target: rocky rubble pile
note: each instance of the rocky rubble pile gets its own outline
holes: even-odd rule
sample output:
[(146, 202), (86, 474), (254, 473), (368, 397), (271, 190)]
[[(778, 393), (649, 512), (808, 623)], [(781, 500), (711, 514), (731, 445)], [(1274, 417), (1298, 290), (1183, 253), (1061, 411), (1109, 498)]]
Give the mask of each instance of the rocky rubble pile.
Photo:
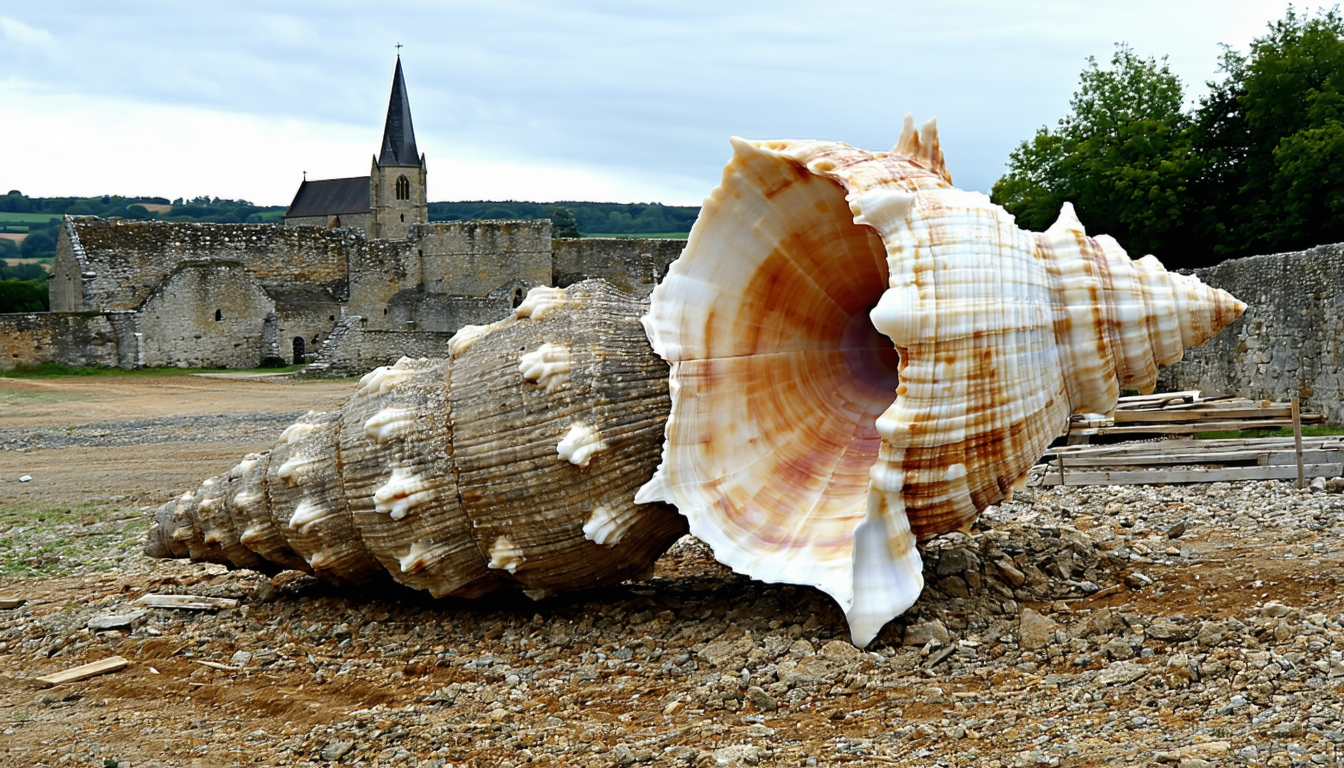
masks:
[[(33, 765), (250, 765), (522, 766), (723, 765), (1091, 766), (1096, 765), (1337, 765), (1344, 756), (1344, 615), (1339, 593), (1344, 500), (1277, 482), (1199, 487), (1034, 490), (984, 515), (977, 531), (942, 536), (924, 546), (926, 589), (920, 601), (864, 651), (851, 646), (840, 610), (814, 589), (752, 582), (717, 565), (701, 543), (684, 538), (661, 560), (652, 581), (534, 603), (521, 596), (491, 596), (475, 602), (436, 601), (385, 585), (339, 589), (292, 572), (272, 578), (210, 566), (125, 559), (120, 570), (50, 583), (20, 582), (15, 591), (47, 589), (47, 597), (0, 614), (0, 672), (9, 678), (0, 697), (0, 763)], [(24, 679), (116, 653), (134, 662), (122, 672), (45, 692), (25, 686)], [(242, 606), (213, 614), (141, 609), (134, 601), (143, 592), (170, 592), (240, 598)]]

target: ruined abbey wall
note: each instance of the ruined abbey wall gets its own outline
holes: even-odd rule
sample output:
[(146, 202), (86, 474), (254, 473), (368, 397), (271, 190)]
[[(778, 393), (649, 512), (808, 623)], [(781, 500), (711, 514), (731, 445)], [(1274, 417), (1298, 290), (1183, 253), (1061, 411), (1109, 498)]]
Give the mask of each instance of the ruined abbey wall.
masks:
[(136, 363), (136, 339), (131, 313), (76, 312), (72, 313), (48, 313), (0, 314), (0, 369), (11, 368), (20, 363), (61, 363), (74, 366), (134, 367)]
[(240, 263), (263, 287), (287, 287), (303, 283), (343, 295), (350, 251), (359, 249), (365, 240), (361, 231), (344, 229), (324, 230), (273, 225), (225, 224), (108, 220), (95, 217), (73, 217), (67, 220), (60, 241), (72, 241), (64, 248), (58, 246), (53, 285), (61, 285), (53, 295), (52, 311), (137, 310), (159, 283), (185, 261), (224, 261)]
[(1344, 244), (1332, 244), (1304, 251), (1242, 258), (1194, 272), (1205, 283), (1226, 290), (1249, 305), (1243, 316), (1201, 347), (1186, 350), (1184, 360), (1163, 371), (1158, 382), (1161, 390), (1200, 389), (1206, 394), (1234, 393), (1254, 398), (1284, 401), (1296, 394), (1302, 398), (1305, 409), (1323, 413), (1332, 424), (1344, 421)]
[(647, 297), (666, 274), (668, 267), (680, 254), (686, 244), (685, 240), (662, 239), (587, 238), (581, 239), (556, 240), (553, 251), (552, 274), (555, 287), (565, 287), (589, 278), (600, 278), (627, 292)]
[[(479, 221), (415, 224), (404, 240), (369, 239), (362, 230), (263, 225), (152, 222), (70, 217), (63, 224), (51, 286), (53, 316), (36, 320), (6, 320), (8, 333), (0, 350), (0, 369), (21, 361), (58, 360), (73, 365), (168, 365), (188, 367), (254, 367), (275, 356), (287, 362), (339, 360), (341, 373), (356, 373), (365, 362), (436, 353), (457, 328), (504, 318), (534, 286), (565, 285), (597, 276), (633, 293), (647, 296), (685, 241), (625, 239), (552, 240), (550, 221)], [(56, 314), (79, 313), (83, 320), (56, 320)], [(346, 350), (325, 349), (335, 335)]]

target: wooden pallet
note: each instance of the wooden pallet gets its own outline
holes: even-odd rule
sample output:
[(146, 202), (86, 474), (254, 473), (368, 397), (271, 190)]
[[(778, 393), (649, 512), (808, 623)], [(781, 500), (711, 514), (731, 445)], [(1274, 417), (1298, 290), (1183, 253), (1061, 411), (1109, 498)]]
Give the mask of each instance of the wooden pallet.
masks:
[[(1110, 485), (1188, 483), (1254, 480), (1297, 479), (1344, 476), (1344, 444), (1339, 437), (1300, 437), (1300, 423), (1324, 421), (1318, 414), (1297, 414), (1297, 403), (1277, 403), (1227, 396), (1205, 399), (1196, 391), (1122, 398), (1112, 418), (1091, 415), (1077, 418), (1069, 426), (1070, 445), (1051, 448), (1045, 456), (1045, 463), (1035, 474), (1043, 485)], [(1295, 437), (1281, 437), (1205, 440), (1178, 438), (1100, 446), (1076, 445), (1075, 436), (1103, 434), (1144, 434), (1177, 435), (1208, 431), (1239, 430), (1265, 426), (1293, 426), (1296, 418)]]

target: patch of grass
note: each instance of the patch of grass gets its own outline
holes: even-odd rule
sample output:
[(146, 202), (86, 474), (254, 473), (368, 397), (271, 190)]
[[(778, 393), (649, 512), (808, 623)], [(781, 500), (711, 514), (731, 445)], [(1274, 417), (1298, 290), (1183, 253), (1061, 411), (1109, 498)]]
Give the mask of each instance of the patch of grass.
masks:
[(58, 363), (20, 363), (11, 369), (0, 371), (0, 377), (20, 379), (47, 379), (80, 376), (143, 376), (147, 375), (162, 376), (188, 375), (198, 373), (271, 373), (299, 371), (304, 365), (293, 365), (277, 368), (234, 369), (202, 368), (154, 367), (134, 369), (103, 367), (73, 367)]
[(117, 565), (120, 552), (136, 548), (149, 520), (149, 513), (130, 510), (119, 507), (86, 503), (68, 506), (40, 506), (13, 503), (0, 505), (0, 575), (31, 577), (62, 576), (80, 572), (107, 570)]
[(648, 239), (680, 239), (684, 240), (688, 238), (689, 232), (667, 232), (665, 233), (638, 233), (634, 234), (624, 233), (584, 233), (582, 238), (618, 238), (629, 239), (633, 238)]
[(61, 215), (49, 213), (29, 213), (7, 212), (0, 212), (0, 223), (12, 223), (45, 224), (54, 219), (60, 221)]
[[(1291, 426), (1278, 428), (1261, 428), (1241, 430), (1201, 432), (1194, 435), (1198, 439), (1248, 439), (1270, 437), (1291, 437), (1293, 433)], [(1344, 435), (1344, 426), (1326, 425), (1302, 426), (1302, 435), (1312, 437), (1321, 436)]]

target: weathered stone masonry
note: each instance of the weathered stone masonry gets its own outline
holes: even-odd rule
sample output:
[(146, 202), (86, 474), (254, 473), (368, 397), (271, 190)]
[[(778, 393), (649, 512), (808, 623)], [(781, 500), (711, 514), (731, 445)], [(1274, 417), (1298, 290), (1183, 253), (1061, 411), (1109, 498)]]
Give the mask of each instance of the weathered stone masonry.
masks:
[[(0, 317), (0, 369), (23, 361), (132, 366), (256, 367), (268, 358), (324, 360), (317, 368), (351, 374), (406, 354), (433, 354), (460, 326), (495, 321), (519, 303), (530, 287), (567, 284), (599, 276), (626, 290), (647, 296), (684, 245), (684, 241), (623, 239), (551, 240), (550, 221), (481, 221), (413, 225), (404, 241), (369, 239), (362, 230), (263, 225), (144, 222), (71, 217), (63, 223), (51, 285), (53, 313)], [(325, 348), (337, 329), (345, 351)]]
[(1344, 423), (1344, 280), (1344, 244), (1332, 244), (1303, 251), (1242, 258), (1195, 271), (1195, 275), (1205, 283), (1226, 290), (1249, 305), (1244, 316), (1202, 346), (1186, 350), (1184, 359), (1161, 373), (1159, 390), (1199, 389), (1208, 394), (1234, 393), (1254, 398), (1284, 401), (1296, 394), (1303, 398), (1304, 407), (1324, 414), (1331, 423)]

